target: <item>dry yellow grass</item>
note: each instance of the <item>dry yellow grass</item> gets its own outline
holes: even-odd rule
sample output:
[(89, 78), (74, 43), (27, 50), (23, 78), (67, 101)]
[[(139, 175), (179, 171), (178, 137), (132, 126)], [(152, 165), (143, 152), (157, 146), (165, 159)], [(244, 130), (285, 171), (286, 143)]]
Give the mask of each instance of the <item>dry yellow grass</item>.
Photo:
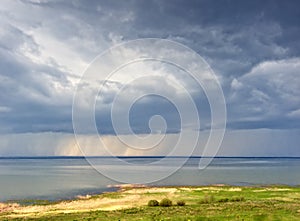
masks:
[(104, 194), (97, 197), (81, 197), (78, 199), (70, 201), (65, 201), (54, 204), (47, 205), (43, 205), (21, 206), (17, 204), (0, 204), (0, 212), (13, 212), (8, 217), (20, 217), (35, 216), (52, 215), (62, 213), (68, 213), (81, 212), (101, 210), (105, 211), (116, 210), (135, 207), (139, 206), (146, 205), (149, 200), (153, 198), (153, 196), (148, 196), (144, 193), (166, 193), (161, 195), (161, 197), (157, 197), (159, 200), (165, 196), (172, 197), (177, 190), (177, 188), (163, 188), (165, 187), (158, 188), (156, 187), (152, 188), (148, 187), (134, 188), (129, 187), (125, 186), (127, 187), (121, 189), (118, 198), (112, 198)]

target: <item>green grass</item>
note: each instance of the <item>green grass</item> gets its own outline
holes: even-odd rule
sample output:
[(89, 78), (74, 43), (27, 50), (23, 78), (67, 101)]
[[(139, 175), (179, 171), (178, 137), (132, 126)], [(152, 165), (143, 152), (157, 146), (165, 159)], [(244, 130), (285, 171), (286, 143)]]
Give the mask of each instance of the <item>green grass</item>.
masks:
[[(184, 199), (186, 206), (177, 206), (175, 202), (173, 206), (167, 207), (150, 207), (146, 204), (139, 207), (114, 211), (98, 211), (62, 214), (44, 216), (36, 218), (27, 216), (26, 220), (105, 220), (155, 220), (200, 220), (209, 221), (218, 220), (271, 221), (287, 221), (300, 220), (300, 187), (235, 187), (240, 189), (234, 189), (230, 187), (214, 187), (205, 189), (197, 188), (186, 189), (177, 187), (178, 191), (168, 198), (174, 202)], [(110, 193), (109, 197), (116, 198), (121, 197), (119, 193)], [(3, 216), (0, 220), (23, 220), (19, 218), (14, 219)], [(155, 199), (155, 194), (153, 194), (153, 199)]]

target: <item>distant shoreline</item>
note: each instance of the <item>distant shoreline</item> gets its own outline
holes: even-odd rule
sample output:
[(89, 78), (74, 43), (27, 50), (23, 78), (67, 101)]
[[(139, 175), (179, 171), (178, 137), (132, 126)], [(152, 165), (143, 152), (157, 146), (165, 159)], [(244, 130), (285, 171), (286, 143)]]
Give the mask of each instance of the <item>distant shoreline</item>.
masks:
[(248, 157), (242, 156), (214, 156), (216, 157), (208, 156), (0, 156), (0, 159), (87, 159), (92, 158), (90, 159), (97, 158), (113, 158), (128, 159), (133, 158), (131, 159), (138, 158), (197, 158), (208, 158), (227, 159), (300, 159), (300, 156), (275, 156), (271, 157), (259, 156), (246, 156)]

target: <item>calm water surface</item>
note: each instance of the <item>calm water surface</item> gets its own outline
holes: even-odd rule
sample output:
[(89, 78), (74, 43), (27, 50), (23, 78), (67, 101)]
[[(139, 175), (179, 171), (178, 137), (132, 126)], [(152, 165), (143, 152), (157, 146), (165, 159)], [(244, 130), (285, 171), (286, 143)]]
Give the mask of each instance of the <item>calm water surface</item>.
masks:
[[(0, 201), (27, 199), (44, 199), (53, 200), (74, 198), (79, 195), (99, 193), (112, 190), (107, 186), (118, 184), (117, 182), (111, 180), (100, 174), (90, 166), (88, 162), (83, 158), (35, 158), (21, 159), (12, 158), (8, 159), (0, 159)], [(199, 158), (190, 158), (184, 166), (174, 174), (162, 180), (149, 185), (204, 185), (213, 184), (246, 185), (275, 184), (300, 185), (300, 158), (215, 158), (209, 166), (204, 170), (198, 170)], [(177, 159), (175, 158), (170, 158), (161, 165), (151, 166), (141, 164), (150, 161), (160, 160), (158, 158), (127, 158), (125, 160), (133, 164), (127, 175), (123, 170), (121, 175), (130, 176), (134, 170), (135, 174), (148, 177), (160, 171), (165, 167), (172, 166)], [(97, 158), (94, 162), (113, 172), (120, 170), (120, 165), (110, 158)]]

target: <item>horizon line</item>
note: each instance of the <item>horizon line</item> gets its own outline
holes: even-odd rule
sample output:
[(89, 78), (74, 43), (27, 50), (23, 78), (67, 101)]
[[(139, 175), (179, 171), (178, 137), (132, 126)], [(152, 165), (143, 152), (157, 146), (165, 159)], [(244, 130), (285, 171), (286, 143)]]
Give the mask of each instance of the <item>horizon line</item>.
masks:
[(41, 156), (0, 156), (0, 159), (69, 159), (77, 159), (96, 158), (119, 158), (123, 159), (130, 158), (300, 158), (300, 156), (166, 156), (162, 155), (152, 156), (106, 156), (50, 156), (45, 155)]

